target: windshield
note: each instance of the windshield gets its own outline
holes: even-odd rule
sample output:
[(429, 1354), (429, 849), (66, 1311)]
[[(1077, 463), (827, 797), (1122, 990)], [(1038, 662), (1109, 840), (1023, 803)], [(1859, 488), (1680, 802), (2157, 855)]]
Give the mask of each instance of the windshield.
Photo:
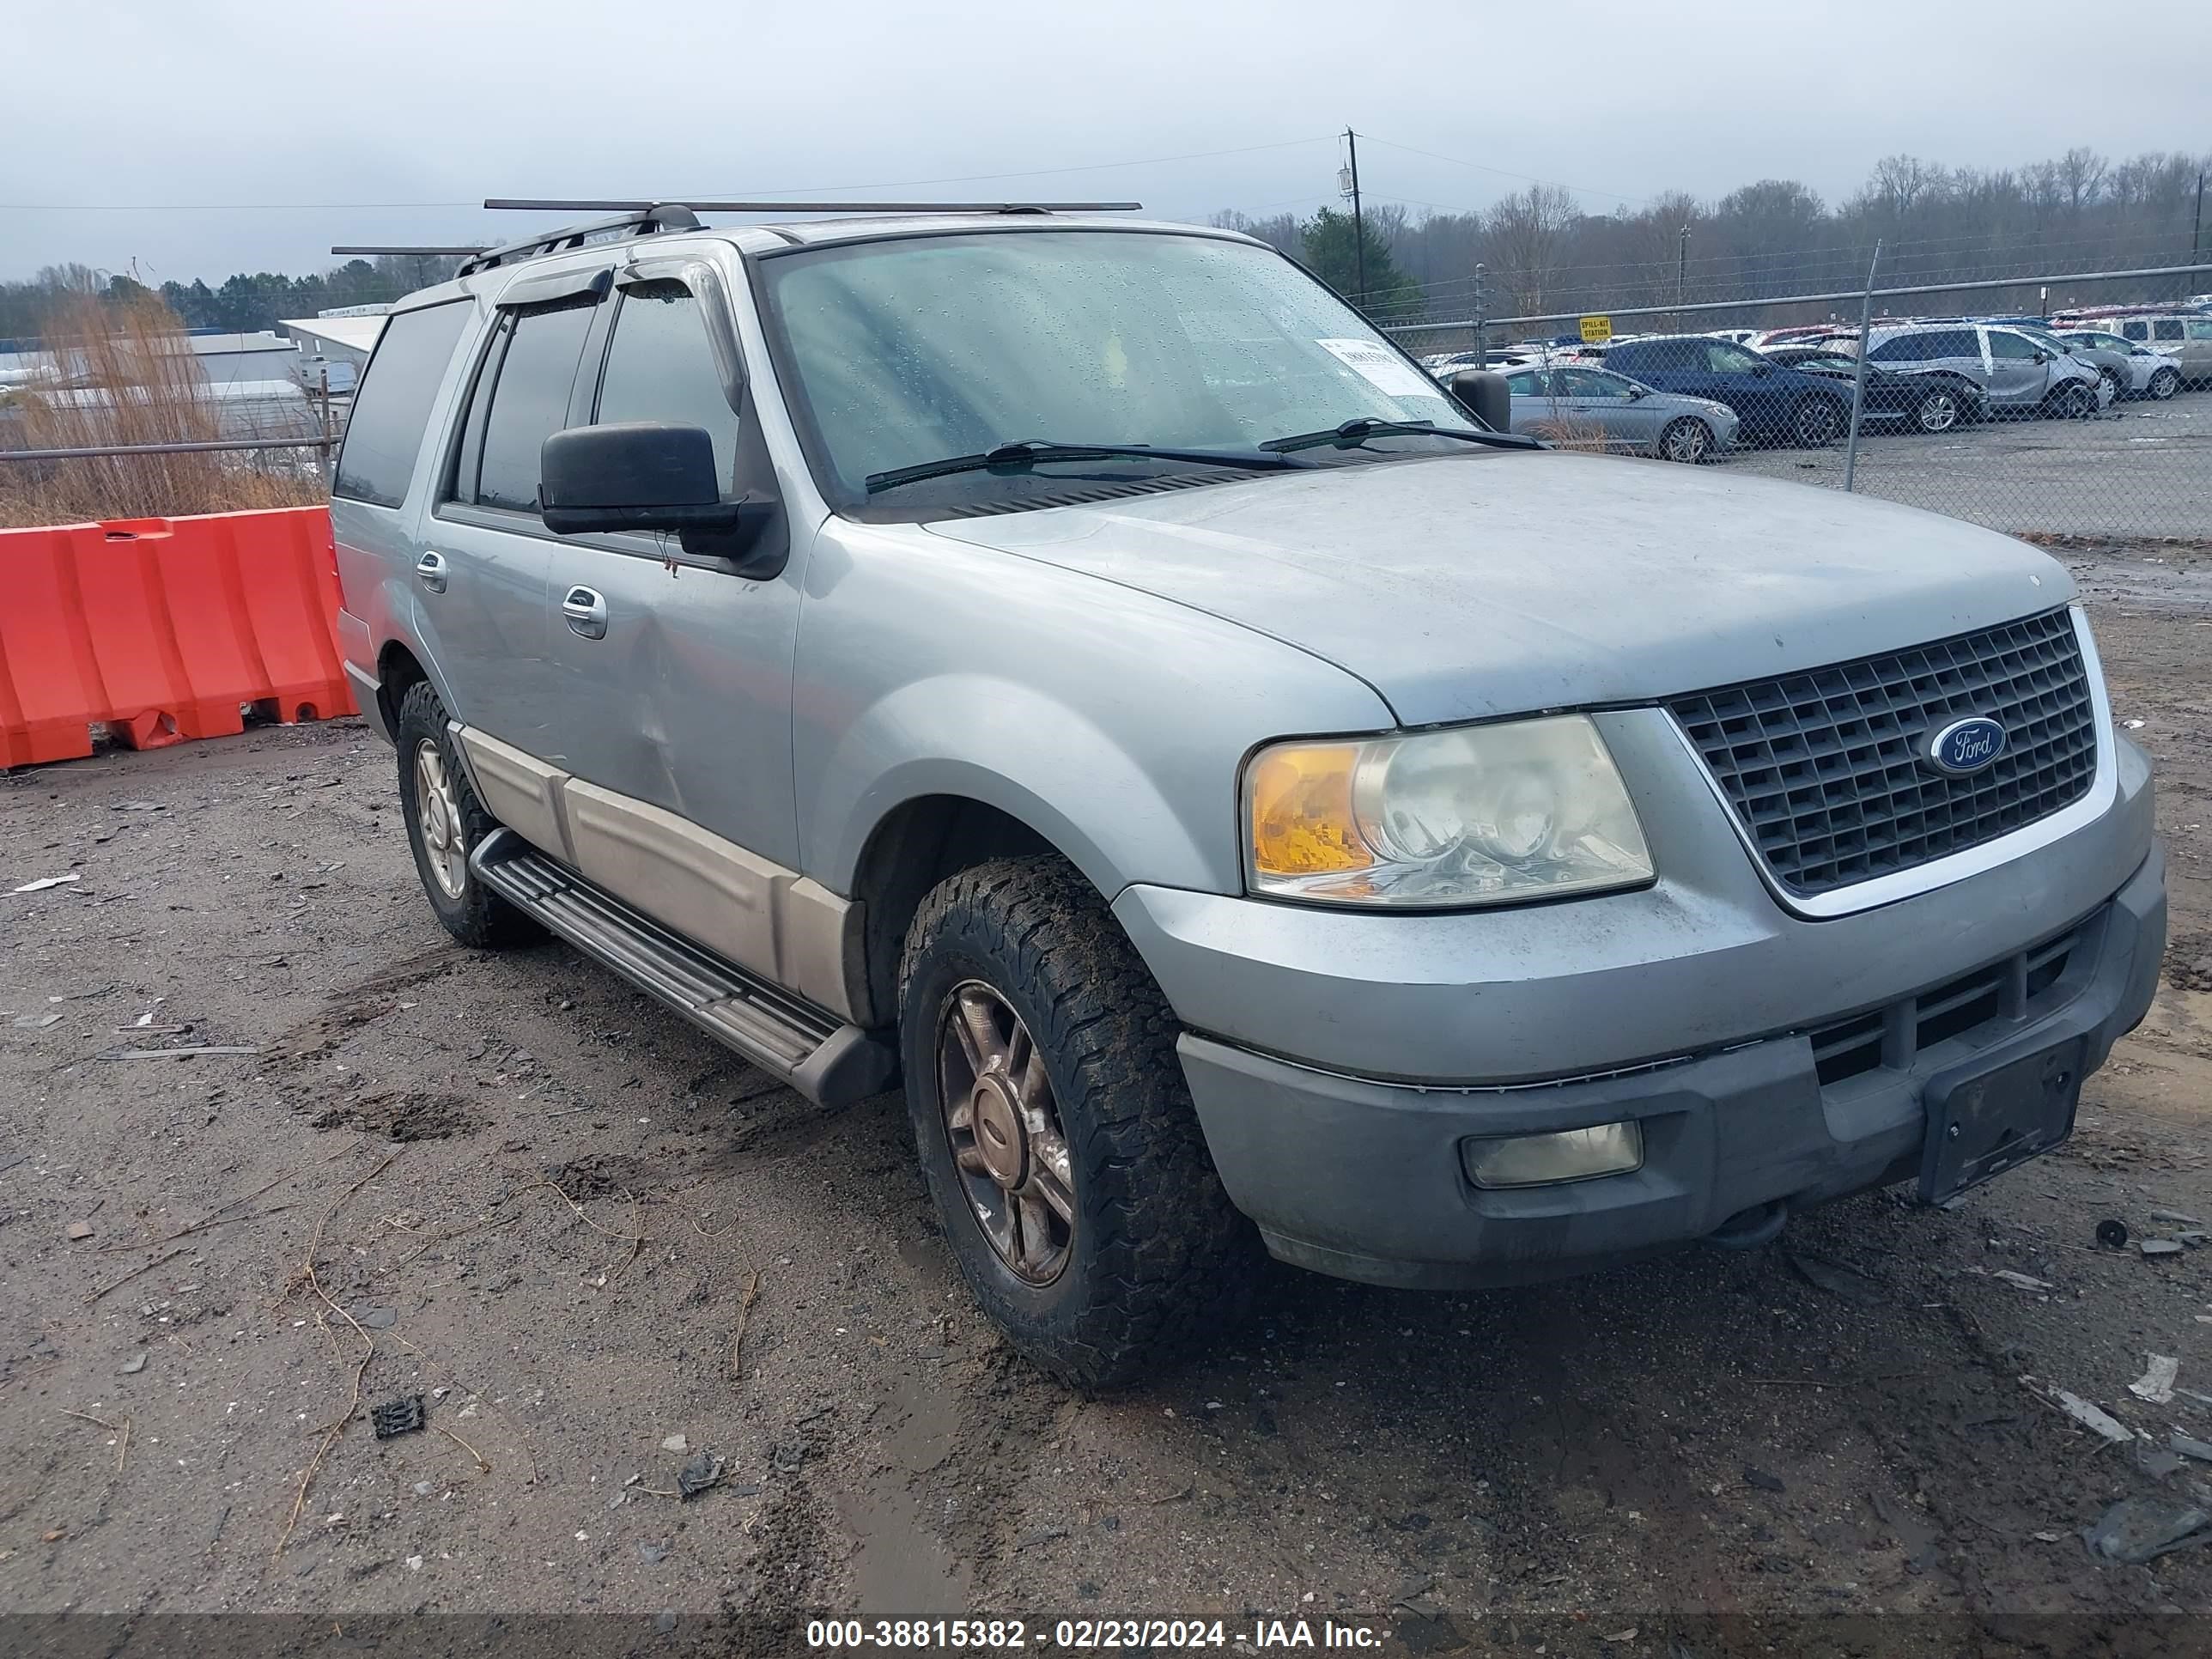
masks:
[[(767, 319), (781, 337), (792, 405), (811, 431), (820, 481), (832, 497), (857, 502), (871, 477), (1020, 441), (1236, 449), (1364, 417), (1480, 430), (1441, 388), (1336, 296), (1273, 251), (1239, 242), (1177, 234), (1073, 230), (1005, 232), (902, 238), (778, 255), (761, 261)], [(979, 471), (933, 485), (967, 492), (1021, 489), (1019, 482)], [(1395, 434), (1373, 439), (1376, 446), (1434, 453), (1438, 439)], [(1169, 463), (1134, 458), (1106, 476), (1153, 477)]]

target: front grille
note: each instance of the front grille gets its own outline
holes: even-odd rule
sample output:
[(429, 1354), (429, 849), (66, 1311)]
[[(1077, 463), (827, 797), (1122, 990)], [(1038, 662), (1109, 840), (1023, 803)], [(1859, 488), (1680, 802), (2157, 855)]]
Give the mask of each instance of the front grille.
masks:
[(1954, 1038), (1972, 1037), (1994, 1021), (2017, 1021), (2057, 981), (2089, 930), (2087, 923), (2060, 938), (1987, 966), (1896, 1004), (1818, 1028), (1810, 1033), (1818, 1079), (1824, 1089), (1886, 1065), (1905, 1070), (1922, 1051)]
[[(1996, 839), (2062, 809), (2087, 793), (2098, 763), (2091, 686), (2069, 611), (2064, 609), (1903, 651), (1676, 698), (1668, 706), (1750, 833), (1772, 874), (1790, 893), (1809, 896), (1905, 869)], [(1992, 767), (1967, 777), (1942, 776), (1923, 765), (1927, 738), (1952, 721), (1971, 716), (1990, 717), (2005, 727), (2008, 745)]]

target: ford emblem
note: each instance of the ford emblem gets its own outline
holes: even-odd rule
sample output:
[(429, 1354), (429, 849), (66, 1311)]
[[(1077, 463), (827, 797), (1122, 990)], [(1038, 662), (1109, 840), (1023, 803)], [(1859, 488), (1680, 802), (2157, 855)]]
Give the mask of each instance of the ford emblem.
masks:
[(1985, 717), (1970, 717), (1953, 722), (1936, 732), (1927, 745), (1925, 758), (1935, 771), (1946, 775), (1963, 776), (1978, 773), (1994, 763), (2007, 748), (2007, 732), (1997, 721)]

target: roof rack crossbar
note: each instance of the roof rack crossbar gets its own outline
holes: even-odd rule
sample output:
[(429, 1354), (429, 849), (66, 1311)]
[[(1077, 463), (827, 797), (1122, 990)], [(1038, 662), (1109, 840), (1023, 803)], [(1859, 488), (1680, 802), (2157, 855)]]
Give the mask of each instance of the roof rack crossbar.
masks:
[(619, 204), (511, 203), (488, 200), (486, 207), (515, 206), (544, 210), (602, 206), (620, 210), (615, 216), (586, 222), (477, 252), (462, 266), (458, 275), (465, 276), (519, 259), (583, 246), (595, 240), (617, 240), (699, 228), (698, 219), (690, 207), (675, 204)]
[(450, 246), (397, 246), (371, 245), (332, 246), (329, 252), (334, 256), (473, 257), (487, 252), (485, 244)]
[[(1142, 204), (1135, 201), (1054, 202), (818, 202), (695, 200), (686, 204), (696, 212), (763, 214), (941, 214), (1054, 212), (1114, 212), (1141, 210)], [(626, 212), (651, 211), (654, 204), (644, 202), (607, 199), (492, 198), (483, 203), (487, 210)]]

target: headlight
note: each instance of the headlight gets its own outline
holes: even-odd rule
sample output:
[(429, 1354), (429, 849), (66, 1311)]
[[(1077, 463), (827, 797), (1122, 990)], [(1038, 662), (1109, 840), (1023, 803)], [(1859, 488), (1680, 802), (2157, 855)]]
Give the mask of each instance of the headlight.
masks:
[(1247, 769), (1244, 795), (1249, 885), (1255, 894), (1377, 907), (1456, 908), (1515, 902), (1638, 885), (1655, 873), (1638, 817), (1610, 755), (1588, 717), (1570, 715), (1376, 739), (1285, 743), (1261, 750)]

